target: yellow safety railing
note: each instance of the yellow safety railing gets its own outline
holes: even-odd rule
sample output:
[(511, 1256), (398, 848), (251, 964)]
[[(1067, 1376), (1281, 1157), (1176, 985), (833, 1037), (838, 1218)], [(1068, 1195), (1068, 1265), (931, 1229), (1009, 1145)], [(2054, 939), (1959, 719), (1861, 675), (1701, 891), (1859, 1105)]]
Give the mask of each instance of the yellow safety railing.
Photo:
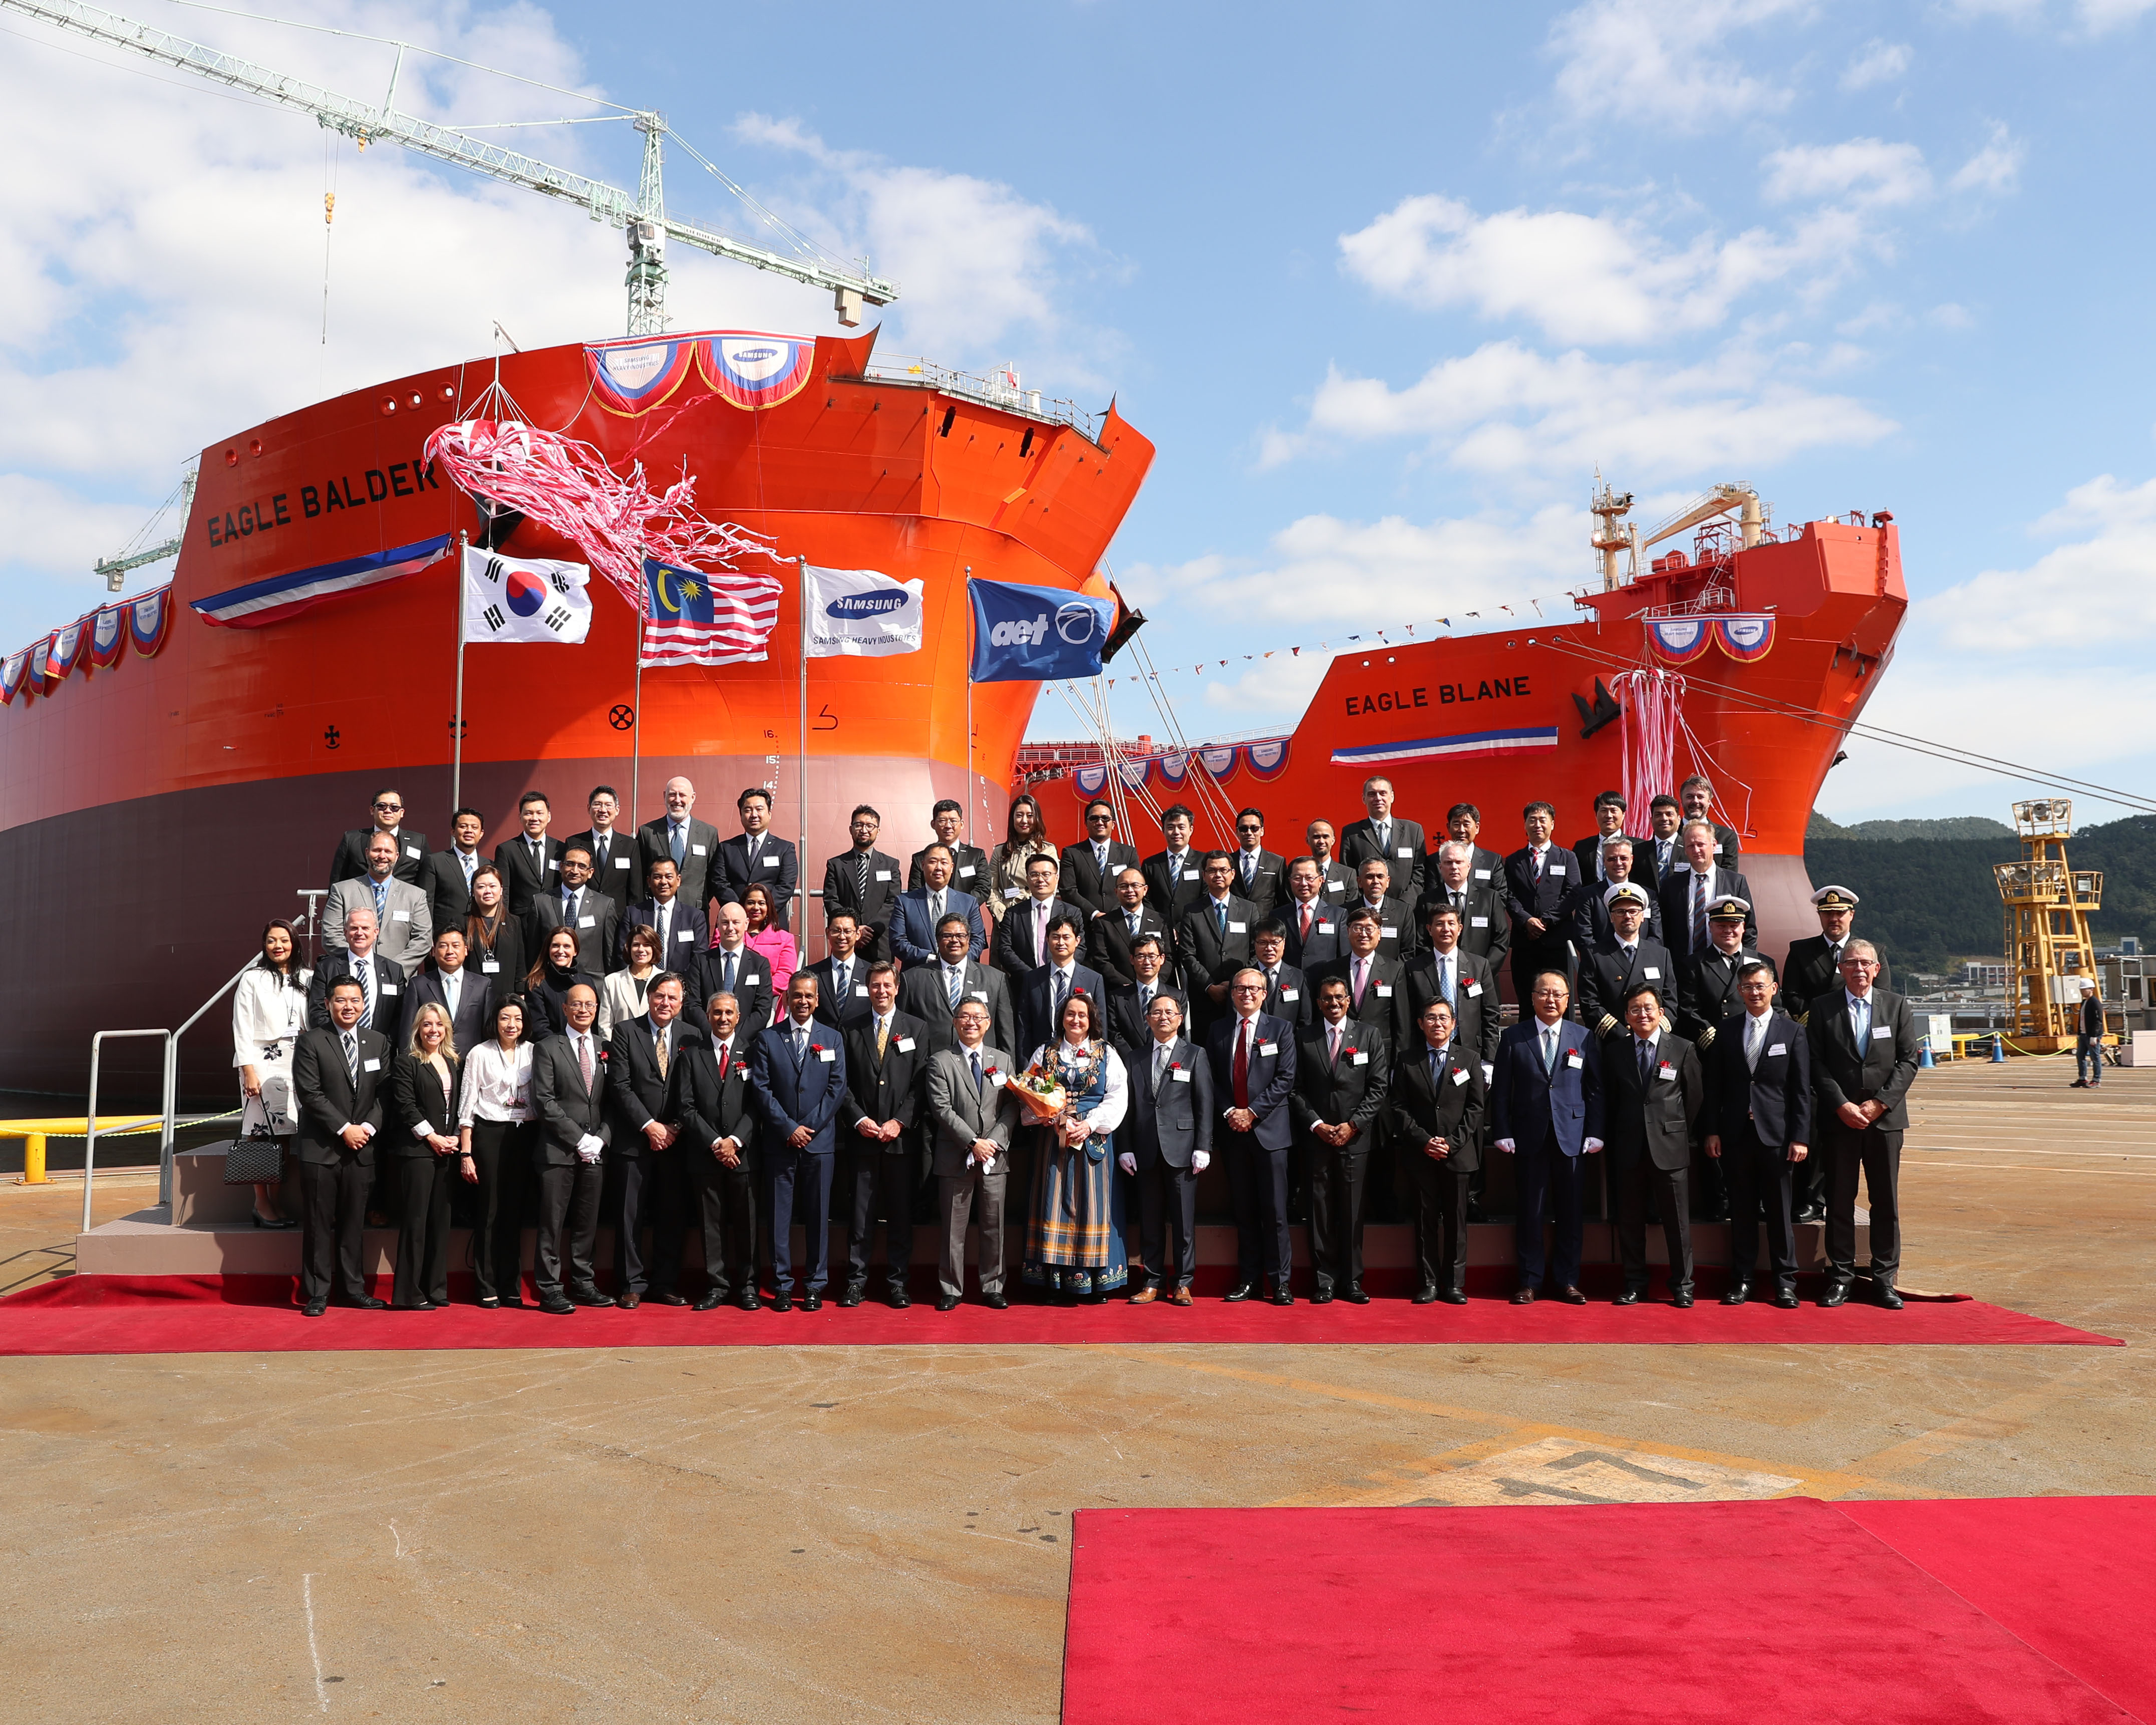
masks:
[[(24, 1144), (23, 1183), (49, 1183), (46, 1165), (48, 1137), (86, 1137), (90, 1122), (85, 1117), (0, 1120), (0, 1139), (21, 1138)], [(111, 1126), (99, 1124), (99, 1137), (127, 1135), (162, 1127), (162, 1116), (150, 1116)]]

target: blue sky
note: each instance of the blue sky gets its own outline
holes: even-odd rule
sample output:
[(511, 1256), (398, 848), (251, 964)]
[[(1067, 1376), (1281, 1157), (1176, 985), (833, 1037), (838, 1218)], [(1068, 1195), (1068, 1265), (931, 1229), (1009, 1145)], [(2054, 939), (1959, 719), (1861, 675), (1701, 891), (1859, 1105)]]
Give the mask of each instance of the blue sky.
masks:
[[(1014, 362), (1029, 385), (1096, 407), (1112, 393), (1160, 455), (1111, 557), (1164, 666), (1561, 593), (1589, 578), (1587, 497), (1594, 465), (1641, 496), (1644, 521), (1717, 480), (1751, 480), (1786, 521), (1857, 508), (1894, 511), (1917, 605), (1870, 719), (2135, 790), (2156, 763), (2138, 719), (2156, 692), (2156, 405), (2148, 382), (2146, 0), (1866, 6), (1765, 0), (1595, 0), (1573, 8), (993, 6), (642, 8), (629, 33), (619, 8), (382, 4), (280, 10), (279, 15), (409, 39), (619, 101), (648, 105), (804, 232), (903, 282), (882, 346), (973, 370)], [(331, 157), (312, 122), (241, 104), (171, 73), (148, 76), (10, 14), (0, 59), (0, 140), (23, 176), (0, 219), (0, 632), (14, 645), (95, 602), (88, 562), (133, 535), (195, 447), (268, 413), (390, 372), (487, 351), (496, 317), (525, 345), (619, 332), (620, 240), (567, 211), (380, 150)], [(1820, 798), (1833, 816), (2004, 812), (2023, 784), (1861, 743)], [(388, 51), (153, 0), (136, 15), (369, 96), (387, 81)], [(832, 328), (827, 300), (747, 270), (677, 254), (670, 309), (680, 325)], [(1308, 691), (1274, 669), (1169, 685), (1191, 735), (1288, 728)], [(398, 105), (455, 122), (546, 118), (590, 106), (439, 64), (408, 73)], [(634, 183), (634, 141), (619, 126), (508, 134), (535, 152)], [(668, 187), (676, 213), (731, 219), (721, 191), (677, 157)], [(332, 172), (340, 198), (323, 345), (321, 193)], [(1069, 735), (1070, 713), (1047, 696), (1035, 731)]]

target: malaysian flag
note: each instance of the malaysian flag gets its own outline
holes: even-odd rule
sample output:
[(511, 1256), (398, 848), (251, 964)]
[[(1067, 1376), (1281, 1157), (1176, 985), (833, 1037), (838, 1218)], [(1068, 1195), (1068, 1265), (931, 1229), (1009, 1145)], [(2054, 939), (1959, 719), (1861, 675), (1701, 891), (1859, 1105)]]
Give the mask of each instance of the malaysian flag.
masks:
[(727, 572), (721, 578), (647, 557), (643, 563), (644, 593), (641, 658), (643, 665), (714, 665), (765, 660), (767, 640), (777, 620), (782, 584), (774, 578)]

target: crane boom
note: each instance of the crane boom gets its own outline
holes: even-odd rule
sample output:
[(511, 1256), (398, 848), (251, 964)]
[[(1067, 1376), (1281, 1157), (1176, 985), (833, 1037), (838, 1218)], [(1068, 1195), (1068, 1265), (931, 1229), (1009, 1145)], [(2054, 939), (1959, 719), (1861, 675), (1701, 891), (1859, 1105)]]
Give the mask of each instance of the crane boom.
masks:
[(896, 283), (816, 261), (786, 256), (706, 227), (665, 217), (656, 195), (656, 156), (664, 122), (656, 113), (638, 113), (635, 124), (646, 134), (644, 187), (636, 194), (445, 126), (395, 111), (391, 100), (372, 105), (153, 27), (72, 0), (0, 0), (0, 7), (314, 116), (320, 125), (362, 143), (390, 142), (483, 175), (584, 207), (592, 218), (628, 230), (632, 252), (631, 333), (655, 333), (663, 325), (663, 267), (656, 265), (654, 231), (685, 244), (833, 292), (842, 322), (858, 323), (860, 305), (884, 305), (899, 297)]

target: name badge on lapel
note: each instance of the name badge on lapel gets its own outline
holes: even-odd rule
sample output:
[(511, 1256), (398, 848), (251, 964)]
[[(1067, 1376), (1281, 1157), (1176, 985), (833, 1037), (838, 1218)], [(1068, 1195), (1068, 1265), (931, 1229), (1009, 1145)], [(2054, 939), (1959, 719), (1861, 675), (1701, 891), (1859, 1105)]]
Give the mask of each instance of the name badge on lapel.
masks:
[(778, 856), (766, 856), (762, 859), (762, 865), (767, 868), (777, 868), (780, 866), (781, 860)]
[(1357, 1066), (1366, 1066), (1369, 1061), (1369, 1057), (1367, 1051), (1358, 1050), (1353, 1052), (1352, 1065)]
[(1486, 868), (1473, 870), (1473, 877), (1479, 880), (1488, 881), (1491, 877), (1491, 870)]
[(740, 983), (742, 987), (752, 986), (759, 983), (762, 979), (757, 974), (747, 973), (740, 977)]
[(874, 872), (874, 880), (880, 883), (889, 883), (893, 879), (892, 871), (886, 870), (878, 870)]
[(558, 860), (549, 858), (546, 865), (547, 869), (558, 871), (560, 865)]
[(1334, 931), (1333, 926), (1331, 922), (1317, 922), (1314, 926), (1317, 932), (1326, 934), (1332, 934)]
[(856, 983), (854, 988), (854, 994), (856, 999), (869, 999), (870, 991), (865, 985)]
[(405, 847), (404, 855), (408, 859), (417, 860), (422, 859), (422, 853), (418, 848), (408, 845)]
[(1766, 1050), (1766, 1054), (1770, 1056), (1778, 1056), (1785, 1055), (1787, 1051), (1786, 1044), (1778, 1042), (1768, 1046)]
[(631, 860), (626, 855), (613, 857), (613, 866), (619, 870), (629, 870), (631, 866)]
[(1005, 1086), (1009, 1082), (1007, 1075), (999, 1070), (992, 1070), (988, 1075), (988, 1081), (992, 1086), (999, 1089)]
[(1469, 998), (1479, 998), (1483, 992), (1482, 985), (1478, 982), (1471, 981), (1466, 985), (1465, 992)]
[(377, 1059), (368, 1059), (362, 1063), (362, 1070), (368, 1073), (377, 1072), (381, 1070), (381, 1061)]
[(1196, 881), (1201, 879), (1201, 872), (1195, 869), (1185, 869), (1183, 873), (1183, 879), (1186, 881)]
[(1171, 1067), (1170, 1076), (1171, 1081), (1185, 1084), (1192, 1082), (1190, 1071), (1179, 1066)]
[(1874, 1026), (1871, 1030), (1871, 1034), (1872, 1041), (1891, 1040), (1894, 1033), (1891, 1026)]
[(1299, 989), (1289, 988), (1281, 989), (1281, 998), (1283, 1002), (1292, 1002), (1299, 1000), (1300, 995)]
[(412, 919), (410, 911), (393, 911), (391, 919), (393, 922), (409, 923)]
[(824, 1063), (828, 1064), (834, 1063), (836, 1059), (836, 1050), (827, 1046), (817, 1045), (815, 1050), (818, 1059)]
[(396, 983), (384, 983), (379, 985), (379, 993), (385, 997), (393, 997), (398, 995), (399, 992), (398, 987)]
[(499, 959), (487, 958), (481, 963), (480, 969), (484, 974), (498, 974), (501, 968)]
[(1394, 991), (1392, 985), (1380, 981), (1375, 984), (1375, 991), (1379, 999), (1389, 999), (1392, 997)]
[(595, 928), (597, 919), (593, 916), (585, 916), (578, 917), (578, 928)]
[(690, 846), (691, 854), (700, 858), (707, 855), (707, 848), (705, 845), (696, 844)]
[(1487, 916), (1475, 916), (1470, 918), (1470, 927), (1476, 928), (1486, 928), (1489, 927), (1490, 920)]
[(896, 1047), (901, 1052), (913, 1052), (916, 1046), (915, 1040), (909, 1036), (901, 1036), (896, 1040)]
[(676, 937), (677, 942), (687, 942), (693, 940), (693, 931), (685, 929), (676, 932)]
[(1226, 923), (1227, 932), (1233, 934), (1241, 934), (1246, 932), (1246, 923), (1240, 922), (1230, 921)]
[[(968, 879), (973, 877), (977, 872), (975, 865), (968, 865), (957, 869), (957, 877), (961, 879)], [(879, 879), (889, 879), (888, 875), (880, 875)]]
[(1257, 1051), (1262, 1056), (1270, 1057), (1277, 1055), (1279, 1046), (1275, 1042), (1262, 1042), (1258, 1045)]
[(1553, 863), (1547, 865), (1546, 871), (1548, 875), (1553, 878), (1562, 878), (1566, 873), (1565, 865), (1559, 863)]
[(1471, 1075), (1466, 1070), (1455, 1068), (1451, 1071), (1450, 1081), (1455, 1086), (1465, 1085), (1469, 1082)]
[(1643, 968), (1642, 975), (1644, 979), (1652, 981), (1661, 980), (1661, 973), (1658, 967), (1649, 966)]
[(1581, 1070), (1584, 1066), (1584, 1059), (1578, 1052), (1573, 1051), (1567, 1054), (1565, 1063), (1568, 1068), (1573, 1070)]
[(1675, 1068), (1671, 1063), (1665, 1061), (1659, 1064), (1657, 1076), (1661, 1081), (1673, 1081), (1677, 1075)]
[(1396, 849), (1396, 855), (1401, 859), (1409, 859), (1414, 856), (1414, 851), (1411, 846), (1400, 846)]
[(1381, 925), (1381, 937), (1384, 939), (1397, 939), (1399, 933), (1398, 925)]

